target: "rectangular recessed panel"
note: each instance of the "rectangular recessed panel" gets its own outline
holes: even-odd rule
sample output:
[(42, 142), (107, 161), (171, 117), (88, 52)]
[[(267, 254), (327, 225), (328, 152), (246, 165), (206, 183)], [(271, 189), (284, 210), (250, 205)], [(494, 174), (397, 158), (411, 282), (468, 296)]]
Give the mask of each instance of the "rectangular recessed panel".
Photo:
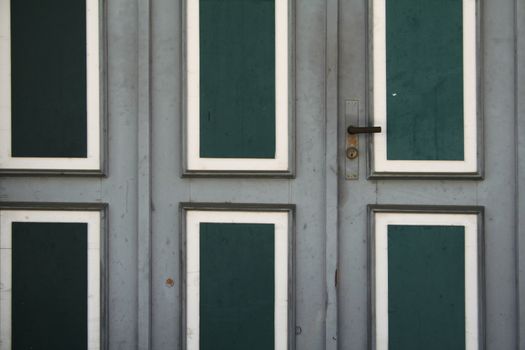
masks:
[(87, 349), (88, 322), (87, 227), (86, 223), (45, 223), (13, 222), (12, 230), (12, 349), (31, 349), (76, 350)]
[(463, 51), (463, 0), (386, 0), (386, 30), (387, 156), (387, 160), (464, 160), (464, 116)]
[(12, 157), (72, 157), (83, 158), (87, 157), (87, 118), (86, 59), (86, 0), (55, 0), (51, 1), (29, 0), (11, 0), (11, 53), (12, 153)]
[(207, 158), (274, 158), (276, 151), (275, 52), (275, 7), (274, 0), (199, 0), (200, 53), (200, 157)]
[(465, 349), (465, 228), (461, 226), (418, 226), (388, 225), (388, 350), (418, 350)]
[(200, 350), (228, 349), (233, 350), (265, 350), (274, 349), (275, 332), (274, 327), (274, 285), (274, 256), (275, 226), (271, 224), (258, 224), (200, 223)]

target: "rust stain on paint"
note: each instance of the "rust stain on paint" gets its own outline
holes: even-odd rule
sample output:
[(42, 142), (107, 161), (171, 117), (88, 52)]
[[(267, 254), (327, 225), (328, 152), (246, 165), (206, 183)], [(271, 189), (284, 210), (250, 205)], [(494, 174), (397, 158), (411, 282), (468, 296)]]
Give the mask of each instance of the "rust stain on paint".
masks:
[(167, 278), (165, 282), (166, 286), (170, 287), (170, 288), (174, 286), (175, 283), (173, 279), (171, 278)]

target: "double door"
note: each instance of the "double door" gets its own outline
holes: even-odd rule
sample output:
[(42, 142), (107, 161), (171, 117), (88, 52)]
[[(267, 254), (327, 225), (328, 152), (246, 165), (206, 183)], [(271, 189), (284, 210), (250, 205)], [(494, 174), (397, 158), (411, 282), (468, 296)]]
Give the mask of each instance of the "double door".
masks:
[[(221, 0), (74, 1), (82, 7), (68, 10), (87, 21), (72, 21), (72, 35), (86, 36), (86, 52), (72, 50), (66, 34), (59, 58), (73, 51), (86, 58), (85, 66), (51, 70), (50, 81), (22, 75), (22, 69), (47, 56), (41, 47), (36, 59), (17, 62), (31, 46), (53, 38), (52, 31), (42, 40), (27, 8), (16, 7), (13, 0), (0, 0), (2, 20), (10, 13), (11, 27), (1, 26), (3, 49), (9, 36), (10, 57), (2, 56), (1, 73), (11, 78), (9, 94), (1, 90), (2, 135), (11, 139), (0, 155), (1, 242), (3, 250), (0, 280), (14, 285), (1, 291), (0, 311), (2, 344), (43, 344), (39, 333), (22, 328), (31, 324), (31, 312), (21, 306), (28, 298), (49, 305), (41, 314), (46, 333), (61, 346), (66, 326), (77, 341), (64, 346), (117, 349), (447, 349), (518, 348), (520, 329), (520, 237), (521, 133), (523, 114), (518, 114), (521, 65), (515, 53), (523, 38), (523, 10), (516, 1), (449, 0), (445, 1), (382, 0), (236, 1)], [(86, 110), (79, 125), (59, 124), (53, 110), (35, 109), (55, 123), (31, 122), (31, 111), (24, 111), (23, 83), (44, 87), (54, 81), (68, 81), (76, 74), (84, 74), (86, 87), (73, 96), (86, 104), (76, 103), (67, 111)], [(61, 323), (58, 311), (66, 294), (76, 293), (67, 305), (83, 305), (73, 322)], [(24, 283), (34, 265), (42, 267), (40, 285), (53, 291), (36, 300), (40, 290)], [(59, 152), (38, 131), (50, 123)], [(87, 136), (77, 148), (73, 135), (71, 130)], [(61, 8), (49, 8), (46, 17), (61, 15)], [(46, 99), (60, 105), (60, 93)], [(68, 91), (65, 83), (48, 91)], [(36, 253), (22, 255), (16, 245)], [(63, 273), (52, 281), (53, 268)]]

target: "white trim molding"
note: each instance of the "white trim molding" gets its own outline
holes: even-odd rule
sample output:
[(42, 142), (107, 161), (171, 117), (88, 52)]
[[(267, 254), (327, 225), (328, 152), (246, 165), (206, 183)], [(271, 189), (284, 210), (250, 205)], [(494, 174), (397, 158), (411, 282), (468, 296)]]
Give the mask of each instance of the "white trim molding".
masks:
[(87, 158), (35, 157), (13, 157), (11, 146), (11, 41), (10, 6), (11, 0), (0, 0), (0, 170), (66, 171), (100, 171), (102, 167), (101, 162), (101, 97), (100, 74), (101, 70), (100, 39), (101, 4), (99, 0), (86, 0), (86, 35), (87, 101)]
[(387, 91), (386, 52), (386, 0), (372, 0), (371, 32), (372, 36), (372, 75), (373, 103), (371, 107), (373, 118), (373, 124), (381, 127), (383, 132), (373, 135), (372, 140), (373, 144), (372, 167), (372, 176), (386, 174), (434, 174), (438, 176), (444, 174), (475, 174), (480, 172), (479, 155), (479, 105), (478, 101), (479, 87), (479, 62), (477, 0), (463, 0), (463, 117), (464, 139), (464, 160), (387, 160)]
[(291, 75), (291, 28), (290, 22), (291, 14), (291, 2), (287, 0), (275, 0), (275, 133), (276, 139), (275, 157), (271, 159), (261, 158), (204, 158), (200, 156), (200, 69), (199, 0), (186, 0), (185, 17), (185, 83), (185, 126), (183, 131), (185, 135), (185, 171), (190, 173), (231, 172), (255, 172), (259, 173), (270, 172), (278, 172), (285, 173), (291, 171), (291, 130), (290, 124), (292, 112), (290, 107)]
[(199, 342), (200, 268), (200, 223), (239, 223), (262, 224), (273, 224), (275, 228), (274, 237), (275, 268), (274, 272), (275, 290), (274, 323), (275, 335), (274, 342), (276, 350), (289, 350), (289, 337), (294, 335), (289, 334), (289, 318), (293, 316), (289, 314), (290, 293), (290, 268), (289, 264), (290, 258), (290, 213), (281, 211), (276, 212), (266, 211), (233, 211), (187, 210), (186, 215), (186, 231), (185, 264), (186, 268), (185, 285), (186, 306), (185, 310), (184, 349), (189, 350), (199, 350)]
[(74, 211), (52, 210), (1, 210), (0, 212), (0, 292), (0, 321), (2, 325), (0, 329), (0, 350), (11, 350), (11, 288), (12, 276), (11, 272), (12, 252), (12, 223), (17, 222), (56, 223), (87, 223), (88, 227), (87, 238), (87, 258), (88, 267), (87, 276), (88, 282), (87, 299), (88, 313), (87, 321), (88, 329), (88, 350), (101, 350), (101, 253), (102, 249), (101, 230), (101, 211)]
[(483, 300), (481, 287), (481, 247), (480, 219), (478, 214), (472, 213), (390, 212), (373, 212), (371, 220), (373, 226), (371, 248), (371, 257), (372, 269), (371, 273), (372, 295), (372, 342), (374, 350), (388, 350), (389, 343), (388, 280), (388, 225), (417, 226), (462, 226), (465, 230), (465, 266), (465, 332), (466, 350), (478, 350), (483, 348), (483, 330), (481, 326), (482, 310), (480, 306)]

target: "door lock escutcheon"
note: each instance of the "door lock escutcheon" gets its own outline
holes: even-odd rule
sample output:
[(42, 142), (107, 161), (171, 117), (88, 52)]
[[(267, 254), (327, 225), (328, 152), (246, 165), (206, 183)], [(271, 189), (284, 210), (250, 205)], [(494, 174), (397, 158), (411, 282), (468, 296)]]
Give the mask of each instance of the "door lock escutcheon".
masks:
[(344, 163), (345, 171), (345, 178), (348, 180), (359, 180), (359, 159), (361, 152), (359, 145), (359, 134), (381, 133), (382, 129), (380, 126), (371, 126), (357, 127), (362, 123), (359, 116), (360, 112), (359, 104), (359, 100), (350, 100), (345, 100), (344, 115), (344, 124), (347, 128), (341, 127), (339, 130), (340, 136), (344, 143), (345, 159)]
[(358, 157), (359, 153), (358, 148), (358, 139), (357, 134), (361, 134), (380, 133), (382, 129), (378, 126), (364, 127), (358, 127), (351, 125), (347, 127), (347, 144), (346, 155), (349, 160), (354, 160)]
[(357, 158), (359, 153), (358, 154), (358, 149), (355, 147), (348, 147), (346, 151), (347, 158), (352, 160)]

